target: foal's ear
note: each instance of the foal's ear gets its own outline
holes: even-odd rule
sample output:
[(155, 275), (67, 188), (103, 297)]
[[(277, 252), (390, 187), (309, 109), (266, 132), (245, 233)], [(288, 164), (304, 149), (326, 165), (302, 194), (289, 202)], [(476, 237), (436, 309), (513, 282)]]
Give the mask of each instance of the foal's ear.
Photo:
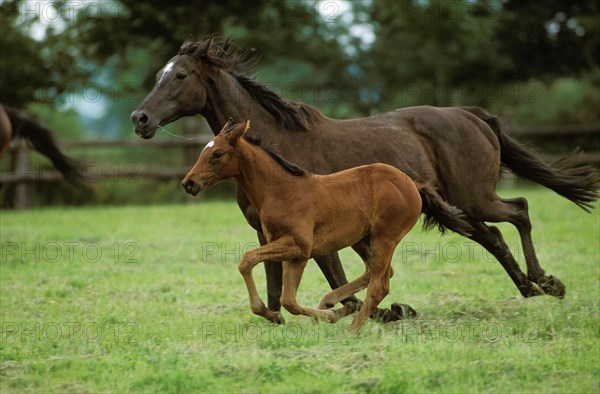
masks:
[(245, 121), (237, 126), (229, 133), (227, 135), (228, 142), (233, 146), (234, 145), (238, 142), (241, 137), (245, 134), (249, 127), (250, 122), (248, 118)]

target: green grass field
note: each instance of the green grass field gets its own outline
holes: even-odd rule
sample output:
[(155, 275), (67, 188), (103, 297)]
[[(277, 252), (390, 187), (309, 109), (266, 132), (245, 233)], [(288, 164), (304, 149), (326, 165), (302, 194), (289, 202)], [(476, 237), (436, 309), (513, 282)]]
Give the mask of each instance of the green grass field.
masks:
[[(44, 392), (394, 392), (572, 392), (591, 393), (600, 391), (599, 302), (600, 253), (599, 210), (589, 215), (547, 190), (535, 189), (504, 190), (504, 196), (524, 195), (529, 199), (538, 256), (547, 272), (560, 278), (568, 286), (565, 300), (547, 296), (524, 300), (501, 267), (482, 248), (453, 233), (442, 237), (435, 231), (424, 233), (416, 228), (396, 251), (390, 294), (382, 303), (407, 302), (419, 312), (417, 319), (387, 324), (368, 322), (358, 338), (347, 334), (350, 317), (332, 325), (283, 312), (288, 324), (276, 327), (251, 313), (243, 280), (237, 270), (237, 260), (242, 252), (256, 245), (255, 236), (232, 201), (167, 206), (44, 209), (22, 212), (4, 211), (0, 213), (1, 256), (0, 265), (0, 389), (1, 393)], [(300, 302), (314, 306), (328, 288), (314, 262), (307, 269), (299, 293)], [(350, 279), (363, 272), (362, 261), (349, 249), (340, 252)], [(501, 225), (505, 238), (524, 268), (517, 232), (511, 225)], [(258, 265), (254, 275), (265, 298), (264, 269)]]

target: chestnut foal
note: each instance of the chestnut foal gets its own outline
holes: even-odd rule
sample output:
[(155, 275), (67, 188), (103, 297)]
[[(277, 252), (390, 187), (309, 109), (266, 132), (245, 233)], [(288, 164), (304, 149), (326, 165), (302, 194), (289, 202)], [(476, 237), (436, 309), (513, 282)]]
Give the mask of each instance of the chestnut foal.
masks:
[[(413, 228), (421, 213), (422, 202), (417, 187), (407, 175), (394, 167), (384, 164), (366, 165), (323, 176), (312, 174), (287, 161), (267, 147), (260, 147), (258, 141), (245, 135), (250, 120), (232, 127), (230, 119), (217, 136), (210, 141), (201, 153), (197, 162), (181, 183), (186, 192), (195, 195), (200, 191), (225, 179), (232, 180), (240, 185), (257, 211), (268, 243), (243, 255), (238, 267), (246, 283), (253, 312), (277, 323), (283, 322), (280, 314), (268, 309), (258, 295), (252, 275), (252, 268), (264, 260), (283, 261), (283, 289), (280, 302), (291, 314), (301, 314), (334, 322), (354, 311), (357, 305), (347, 305), (336, 311), (328, 309), (346, 297), (367, 288), (366, 298), (351, 325), (350, 330), (357, 333), (389, 291), (389, 281), (393, 273), (391, 261), (395, 249), (403, 237)], [(330, 254), (348, 246), (352, 247), (364, 261), (366, 272), (357, 279), (326, 294), (321, 300), (317, 309), (299, 305), (296, 300), (296, 293), (308, 258)]]

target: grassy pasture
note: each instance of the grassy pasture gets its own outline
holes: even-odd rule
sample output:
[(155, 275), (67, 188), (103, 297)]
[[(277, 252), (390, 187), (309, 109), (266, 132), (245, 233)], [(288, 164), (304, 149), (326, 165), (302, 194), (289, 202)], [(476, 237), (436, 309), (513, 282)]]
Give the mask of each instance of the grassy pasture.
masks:
[[(255, 237), (232, 201), (143, 207), (62, 208), (0, 213), (0, 392), (332, 392), (600, 392), (599, 310), (600, 249), (599, 210), (586, 214), (565, 200), (543, 189), (504, 190), (506, 197), (524, 195), (529, 199), (538, 256), (547, 272), (560, 278), (567, 285), (567, 296), (562, 301), (548, 296), (523, 299), (502, 268), (480, 247), (455, 234), (423, 233), (416, 228), (396, 251), (391, 292), (382, 305), (405, 301), (420, 313), (416, 319), (386, 325), (369, 321), (358, 338), (346, 334), (350, 319), (331, 325), (284, 313), (287, 325), (275, 327), (250, 312), (244, 283), (235, 266), (241, 253), (256, 245)], [(299, 292), (299, 301), (314, 306), (328, 286), (314, 263), (308, 267)], [(350, 249), (340, 252), (350, 279), (363, 272), (362, 262)], [(501, 224), (506, 240), (524, 268), (523, 256), (514, 227)], [(266, 300), (263, 270), (259, 265), (255, 271), (256, 281)]]

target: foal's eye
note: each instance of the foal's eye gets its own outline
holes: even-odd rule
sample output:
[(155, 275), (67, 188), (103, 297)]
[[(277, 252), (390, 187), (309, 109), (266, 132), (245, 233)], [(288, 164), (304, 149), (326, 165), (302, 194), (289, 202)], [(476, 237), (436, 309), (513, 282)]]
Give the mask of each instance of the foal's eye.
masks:
[(221, 158), (224, 154), (224, 152), (220, 150), (216, 151), (212, 154), (212, 157), (217, 159)]
[(177, 73), (176, 76), (177, 79), (182, 80), (186, 78), (187, 76), (187, 74), (183, 73)]

